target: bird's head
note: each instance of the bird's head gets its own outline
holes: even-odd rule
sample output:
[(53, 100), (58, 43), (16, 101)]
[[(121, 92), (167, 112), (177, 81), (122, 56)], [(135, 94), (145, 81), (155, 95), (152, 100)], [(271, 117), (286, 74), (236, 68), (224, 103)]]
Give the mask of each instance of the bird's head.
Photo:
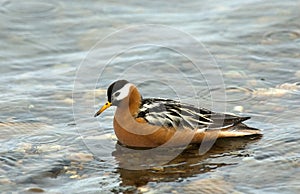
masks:
[(132, 91), (132, 88), (135, 88), (133, 84), (132, 84), (126, 80), (119, 80), (112, 83), (107, 90), (107, 102), (100, 108), (98, 112), (94, 115), (95, 117), (99, 115), (104, 111), (111, 106), (119, 106), (121, 102), (125, 99), (129, 98), (130, 95)]

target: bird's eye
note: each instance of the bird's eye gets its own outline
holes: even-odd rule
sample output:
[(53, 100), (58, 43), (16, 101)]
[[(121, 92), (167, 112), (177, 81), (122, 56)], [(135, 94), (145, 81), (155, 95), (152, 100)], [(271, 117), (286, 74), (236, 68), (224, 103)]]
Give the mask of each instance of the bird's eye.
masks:
[(120, 94), (120, 92), (116, 92), (115, 95), (115, 97), (118, 97)]

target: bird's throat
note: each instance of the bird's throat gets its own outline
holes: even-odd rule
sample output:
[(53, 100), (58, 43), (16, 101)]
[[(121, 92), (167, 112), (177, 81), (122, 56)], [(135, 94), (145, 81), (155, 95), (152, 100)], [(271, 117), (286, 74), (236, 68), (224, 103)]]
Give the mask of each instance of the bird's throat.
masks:
[(117, 108), (117, 113), (121, 114), (124, 116), (129, 116), (136, 117), (139, 111), (140, 106), (141, 104), (142, 98), (140, 94), (135, 86), (132, 86), (132, 87), (130, 90), (128, 97), (123, 100), (120, 103)]

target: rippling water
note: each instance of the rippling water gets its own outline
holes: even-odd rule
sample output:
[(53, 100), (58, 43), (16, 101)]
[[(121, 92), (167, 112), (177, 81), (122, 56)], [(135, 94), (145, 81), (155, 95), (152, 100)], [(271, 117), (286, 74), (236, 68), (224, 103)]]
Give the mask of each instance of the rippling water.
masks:
[[(255, 0), (222, 2), (214, 1), (179, 2), (137, 1), (128, 1), (125, 6), (117, 2), (56, 1), (54, 2), (5, 0), (0, 2), (0, 44), (1, 81), (0, 108), (0, 191), (67, 193), (231, 193), (300, 193), (299, 137), (300, 95), (300, 38), (299, 11), (300, 1), (259, 1)], [(218, 140), (208, 153), (200, 155), (197, 147), (191, 147), (170, 161), (161, 165), (156, 165), (151, 159), (159, 157), (130, 152), (117, 144), (112, 126), (113, 110), (109, 110), (98, 119), (94, 119), (93, 115), (98, 107), (105, 102), (105, 89), (111, 82), (121, 77), (128, 79), (137, 84), (144, 96), (176, 98), (191, 103), (197, 102), (208, 108), (221, 108), (215, 104), (221, 104), (226, 111), (253, 117), (246, 124), (262, 129), (264, 134), (262, 138), (249, 138)], [(184, 38), (189, 37), (203, 44), (211, 56), (202, 58), (201, 69), (196, 71), (193, 59), (174, 49), (157, 44), (145, 44), (129, 47), (128, 42), (132, 37), (126, 35), (123, 30), (134, 33), (136, 28), (127, 28), (144, 24), (159, 24), (187, 35), (178, 38), (174, 33), (157, 35), (155, 31), (143, 36), (144, 31), (137, 31), (134, 38), (138, 41), (151, 41), (156, 37), (167, 37), (160, 42), (169, 44), (175, 48), (185, 47), (193, 56), (199, 52)], [(224, 81), (224, 85), (210, 84), (206, 81), (212, 77)], [(160, 156), (162, 160), (173, 152), (172, 148)], [(129, 170), (131, 166), (139, 164), (141, 170)], [(113, 39), (120, 32), (121, 39)], [(217, 73), (221, 69), (222, 77)], [(218, 64), (218, 68), (212, 64)]]

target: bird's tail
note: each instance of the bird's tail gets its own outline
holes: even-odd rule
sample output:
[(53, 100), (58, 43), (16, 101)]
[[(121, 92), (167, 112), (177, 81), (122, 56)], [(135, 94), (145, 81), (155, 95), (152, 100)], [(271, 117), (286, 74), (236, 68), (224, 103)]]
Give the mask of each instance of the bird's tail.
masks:
[(262, 135), (262, 134), (261, 130), (254, 128), (248, 126), (242, 123), (239, 124), (226, 130), (219, 131), (219, 138), (226, 137), (238, 137), (254, 135)]

